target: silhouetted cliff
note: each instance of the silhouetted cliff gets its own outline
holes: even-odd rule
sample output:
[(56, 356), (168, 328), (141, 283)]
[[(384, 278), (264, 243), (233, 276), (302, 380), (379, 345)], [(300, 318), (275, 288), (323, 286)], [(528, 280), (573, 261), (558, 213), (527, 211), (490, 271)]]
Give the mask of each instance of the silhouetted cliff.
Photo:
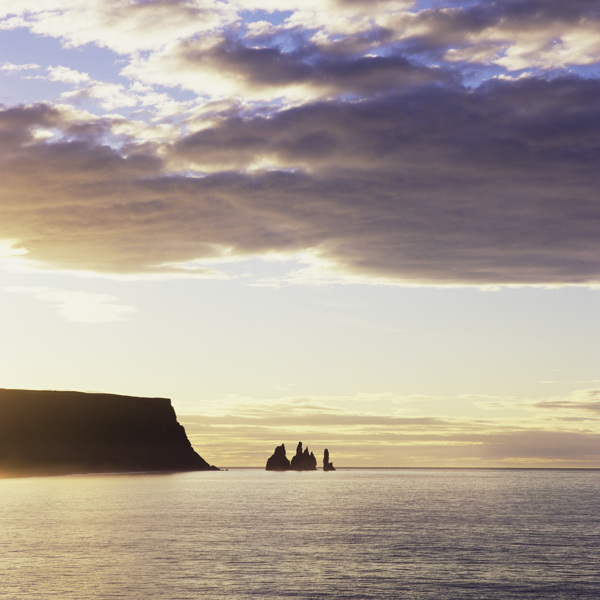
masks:
[(92, 394), (76, 392), (15, 390), (0, 389), (0, 475), (29, 474), (58, 474), (94, 472), (179, 471), (207, 470), (213, 468), (193, 450), (183, 427), (178, 422), (170, 400), (162, 398), (144, 398), (106, 394)]

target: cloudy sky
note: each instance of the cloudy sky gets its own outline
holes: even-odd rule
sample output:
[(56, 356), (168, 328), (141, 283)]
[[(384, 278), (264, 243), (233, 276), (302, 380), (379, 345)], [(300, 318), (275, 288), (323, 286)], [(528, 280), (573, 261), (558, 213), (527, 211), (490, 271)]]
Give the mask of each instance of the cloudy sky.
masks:
[(72, 389), (170, 397), (198, 452), (218, 466), (262, 466), (276, 444), (302, 441), (319, 454), (327, 446), (337, 466), (600, 466), (600, 4), (589, 0), (0, 0), (0, 387)]

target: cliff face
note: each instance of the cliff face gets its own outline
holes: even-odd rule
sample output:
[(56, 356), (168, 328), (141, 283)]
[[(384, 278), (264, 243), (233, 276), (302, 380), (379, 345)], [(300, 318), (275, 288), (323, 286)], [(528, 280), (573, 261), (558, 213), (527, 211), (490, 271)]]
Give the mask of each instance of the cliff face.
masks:
[(0, 475), (29, 474), (60, 474), (92, 472), (165, 471), (211, 470), (210, 465), (194, 451), (182, 426), (178, 423), (170, 400), (162, 398), (144, 398), (106, 394), (91, 394), (75, 392), (15, 390), (0, 389)]

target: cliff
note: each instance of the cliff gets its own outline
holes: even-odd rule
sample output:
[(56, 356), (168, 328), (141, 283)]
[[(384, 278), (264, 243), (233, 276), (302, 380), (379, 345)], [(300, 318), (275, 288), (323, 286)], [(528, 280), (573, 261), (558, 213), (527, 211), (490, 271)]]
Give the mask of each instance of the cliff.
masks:
[(170, 400), (163, 398), (145, 398), (105, 394), (53, 391), (10, 390), (0, 388), (0, 475), (55, 474), (106, 472), (190, 471), (214, 469), (193, 450), (183, 427), (178, 422)]

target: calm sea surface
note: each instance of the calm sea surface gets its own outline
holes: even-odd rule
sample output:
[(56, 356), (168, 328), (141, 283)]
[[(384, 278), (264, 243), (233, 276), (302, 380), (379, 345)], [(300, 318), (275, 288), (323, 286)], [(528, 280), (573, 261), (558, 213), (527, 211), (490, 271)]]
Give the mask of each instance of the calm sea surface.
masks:
[(0, 480), (0, 598), (13, 600), (78, 599), (182, 600), (187, 599), (426, 599), (447, 600), (488, 599), (600, 599), (600, 471), (339, 470), (334, 473), (276, 473), (257, 470), (232, 470), (223, 472), (158, 475), (81, 476)]

